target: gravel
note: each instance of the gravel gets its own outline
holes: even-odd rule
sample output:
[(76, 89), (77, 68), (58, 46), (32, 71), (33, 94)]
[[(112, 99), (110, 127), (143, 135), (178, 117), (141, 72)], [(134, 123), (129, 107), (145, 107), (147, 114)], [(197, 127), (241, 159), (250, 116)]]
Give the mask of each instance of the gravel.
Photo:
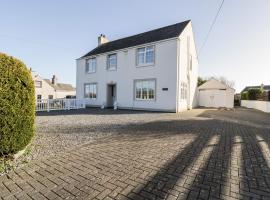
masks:
[(91, 109), (72, 111), (54, 111), (50, 113), (38, 113), (36, 120), (36, 136), (33, 141), (32, 146), (31, 154), (28, 155), (28, 160), (32, 160), (43, 159), (64, 151), (68, 149), (69, 150), (83, 144), (92, 142), (98, 139), (110, 136), (127, 125), (134, 125), (175, 116), (175, 114), (165, 113), (149, 112), (127, 111), (120, 111), (95, 109), (91, 108)]

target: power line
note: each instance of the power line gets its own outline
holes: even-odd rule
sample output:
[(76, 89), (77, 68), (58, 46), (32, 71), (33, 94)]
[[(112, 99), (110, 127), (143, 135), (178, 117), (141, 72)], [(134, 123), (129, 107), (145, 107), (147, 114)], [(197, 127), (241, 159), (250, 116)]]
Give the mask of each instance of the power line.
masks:
[(202, 50), (206, 44), (206, 43), (213, 28), (216, 22), (222, 8), (225, 0), (222, 0), (221, 4), (220, 5), (216, 15), (212, 23), (208, 32), (202, 45), (200, 49), (199, 50), (199, 54), (201, 54)]

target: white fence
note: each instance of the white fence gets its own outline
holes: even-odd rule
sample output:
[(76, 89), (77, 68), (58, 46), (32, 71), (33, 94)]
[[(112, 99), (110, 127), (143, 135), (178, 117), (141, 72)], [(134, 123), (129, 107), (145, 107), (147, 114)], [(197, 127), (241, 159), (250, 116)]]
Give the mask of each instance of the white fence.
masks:
[(48, 112), (52, 110), (65, 110), (78, 109), (85, 108), (85, 100), (83, 99), (44, 99), (40, 100), (37, 100), (36, 105), (36, 111), (46, 111)]
[(241, 100), (241, 106), (249, 108), (258, 109), (256, 110), (261, 110), (261, 111), (270, 113), (270, 102), (268, 101), (264, 101), (248, 100)]

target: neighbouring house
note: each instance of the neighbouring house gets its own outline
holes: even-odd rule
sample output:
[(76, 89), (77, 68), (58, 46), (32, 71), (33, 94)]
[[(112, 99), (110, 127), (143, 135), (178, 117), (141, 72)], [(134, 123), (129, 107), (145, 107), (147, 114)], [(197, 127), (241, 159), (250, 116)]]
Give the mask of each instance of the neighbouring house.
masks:
[(198, 74), (198, 62), (191, 21), (186, 21), (176, 24), (153, 30), (117, 40), (110, 41), (102, 33), (98, 38), (98, 46), (77, 60), (77, 73), (76, 94), (77, 98), (87, 98), (86, 106), (107, 107), (111, 107), (117, 104), (117, 108), (126, 109), (149, 110), (179, 112), (184, 110), (191, 109), (197, 106), (196, 89)]
[(270, 85), (266, 85), (262, 84), (258, 86), (248, 86), (243, 89), (241, 93), (246, 92), (251, 89), (261, 89), (266, 92), (269, 92), (270, 90)]
[(45, 79), (41, 77), (36, 73), (32, 71), (32, 75), (35, 85), (36, 100), (47, 99), (52, 99), (72, 97), (76, 95), (76, 90), (71, 84), (59, 83), (57, 82), (57, 78), (54, 74), (51, 80), (49, 79)]
[(233, 108), (234, 106), (234, 97), (235, 89), (232, 88), (226, 85), (215, 79), (210, 79), (205, 83), (198, 87), (199, 105), (203, 107), (223, 108)]
[[(256, 94), (254, 98), (257, 100), (270, 101), (270, 85), (266, 85), (262, 84), (259, 86), (248, 86), (243, 89), (241, 93), (242, 94), (246, 93), (247, 95), (248, 91), (253, 90), (260, 90), (263, 92), (260, 94)], [(254, 100), (253, 97), (252, 99)]]

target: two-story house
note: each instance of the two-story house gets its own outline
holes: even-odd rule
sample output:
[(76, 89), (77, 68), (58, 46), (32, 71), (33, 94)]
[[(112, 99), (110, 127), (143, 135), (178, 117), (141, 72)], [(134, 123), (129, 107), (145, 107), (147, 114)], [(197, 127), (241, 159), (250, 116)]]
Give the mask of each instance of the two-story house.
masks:
[(176, 24), (153, 30), (117, 40), (110, 41), (103, 35), (98, 36), (98, 46), (88, 53), (77, 60), (77, 77), (76, 90), (77, 98), (87, 98), (87, 106), (108, 107), (112, 107), (116, 101), (118, 107), (122, 109), (151, 110), (177, 112), (193, 108), (197, 105), (197, 98), (196, 91), (198, 72), (198, 63), (191, 21), (186, 21)]
[(51, 80), (49, 79), (45, 79), (40, 76), (35, 72), (31, 71), (32, 72), (32, 76), (35, 84), (35, 90), (36, 98), (37, 100), (46, 99), (53, 99), (66, 98), (75, 97), (76, 93), (76, 89), (70, 84), (60, 83), (59, 84), (57, 78), (54, 74)]

